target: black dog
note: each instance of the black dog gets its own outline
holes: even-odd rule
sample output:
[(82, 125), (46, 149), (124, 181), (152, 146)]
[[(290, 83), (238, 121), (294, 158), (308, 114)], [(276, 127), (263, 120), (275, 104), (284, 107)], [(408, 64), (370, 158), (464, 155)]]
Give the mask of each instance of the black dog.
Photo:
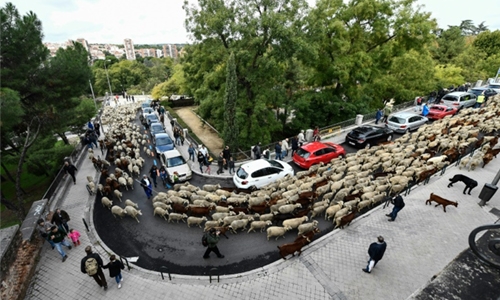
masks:
[(459, 181), (461, 181), (465, 183), (466, 185), (465, 190), (464, 188), (463, 194), (467, 194), (466, 193), (468, 187), (469, 189), (468, 195), (471, 195), (471, 190), (477, 186), (478, 185), (477, 181), (474, 180), (466, 176), (461, 174), (457, 174), (452, 178), (448, 180), (452, 181), (448, 184), (448, 188), (453, 186), (453, 184)]

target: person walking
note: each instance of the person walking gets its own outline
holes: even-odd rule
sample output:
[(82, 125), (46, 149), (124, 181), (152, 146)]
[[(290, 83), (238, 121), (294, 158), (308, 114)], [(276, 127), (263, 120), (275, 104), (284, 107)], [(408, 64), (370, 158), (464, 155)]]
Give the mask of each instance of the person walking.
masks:
[(217, 161), (218, 167), (217, 174), (225, 173), (224, 172), (223, 168), (225, 164), (225, 160), (223, 156), (223, 152), (221, 151), (219, 154)]
[(224, 167), (224, 169), (228, 170), (228, 163), (230, 159), (231, 156), (231, 152), (229, 146), (226, 145), (223, 151), (221, 152), (223, 152), (223, 156), (225, 160)]
[(80, 241), (79, 239), (81, 235), (77, 230), (71, 229), (69, 231), (68, 237), (69, 236), (73, 243), (74, 247), (78, 247), (76, 246), (80, 245)]
[(220, 241), (219, 240), (220, 231), (216, 231), (215, 228), (211, 228), (207, 234), (206, 236), (207, 238), (208, 245), (203, 257), (204, 259), (208, 259), (210, 257), (210, 253), (213, 252), (217, 255), (218, 258), (224, 258), (224, 255), (221, 254), (216, 244)]
[(476, 104), (475, 102), (474, 108), (478, 108), (482, 106), (485, 100), (485, 98), (484, 91), (477, 97)]
[(367, 273), (371, 273), (372, 270), (375, 266), (379, 260), (381, 260), (385, 252), (387, 245), (382, 236), (377, 237), (377, 242), (370, 244), (368, 251), (368, 253), (370, 257), (367, 267), (361, 270)]
[(391, 114), (392, 110), (392, 105), (388, 104), (385, 105), (387, 106), (385, 106), (383, 111), (384, 115), (383, 119), (382, 120), (383, 123), (387, 122), (388, 116)]
[(100, 124), (96, 121), (95, 125), (94, 123), (95, 132), (97, 136), (98, 139), (100, 136)]
[[(202, 172), (203, 174), (203, 166), (205, 163), (205, 157), (201, 150), (200, 149), (197, 154), (197, 158), (199, 165), (201, 174)], [(201, 149), (201, 145), (200, 148)]]
[(304, 130), (301, 130), (299, 134), (297, 136), (298, 143), (299, 147), (303, 146), (303, 145), (306, 141), (305, 139)]
[(427, 103), (424, 103), (422, 106), (422, 114), (423, 116), (427, 116), (429, 113), (429, 106), (428, 108)]
[(397, 195), (391, 202), (392, 202), (394, 206), (392, 211), (390, 214), (386, 214), (387, 217), (389, 217), (391, 218), (387, 220), (390, 221), (395, 221), (395, 220), (397, 216), (398, 212), (404, 208), (405, 204), (401, 195)]
[(123, 278), (121, 272), (124, 268), (124, 266), (122, 262), (118, 260), (116, 260), (116, 256), (111, 254), (110, 258), (110, 262), (102, 267), (105, 269), (109, 269), (109, 276), (115, 279), (118, 285), (119, 290), (122, 286)]
[(148, 199), (148, 200), (151, 198), (152, 194), (152, 188), (151, 181), (147, 176), (145, 173), (143, 176), (143, 178), (141, 181), (141, 185), (143, 188), (145, 192)]
[(229, 159), (228, 165), (229, 167), (229, 172), (230, 174), (235, 173), (235, 163), (232, 156)]
[(209, 155), (207, 148), (203, 145), (201, 145), (201, 149), (199, 151), (203, 152), (204, 158), (205, 165), (208, 165), (208, 161)]
[(54, 246), (62, 257), (62, 262), (65, 262), (68, 257), (66, 253), (64, 251), (62, 247), (62, 246), (66, 246), (70, 251), (73, 248), (65, 238), (67, 235), (67, 233), (60, 229), (56, 226), (55, 225), (51, 227), (51, 231), (49, 233), (49, 238), (54, 244)]
[(380, 109), (377, 109), (376, 115), (375, 120), (376, 118), (375, 124), (379, 124), (378, 123), (382, 117), (383, 116), (383, 112), (382, 109), (378, 108)]
[(288, 152), (290, 149), (288, 141), (289, 141), (288, 138), (287, 138), (282, 141), (282, 156), (281, 156), (283, 160), (286, 156), (287, 158)]
[(37, 222), (37, 228), (39, 231), (40, 235), (43, 239), (48, 241), (51, 246), (52, 249), (56, 248), (55, 247), (55, 245), (53, 241), (49, 238), (49, 234), (51, 230), (52, 225), (49, 223), (44, 221), (44, 219), (40, 218)]
[(52, 217), (51, 222), (53, 224), (57, 225), (59, 228), (67, 233), (69, 232), (69, 227), (67, 223), (68, 222), (70, 221), (70, 218), (67, 212), (58, 208), (57, 208)]
[(316, 126), (313, 132), (313, 141), (319, 141), (321, 140), (319, 128), (320, 127)]
[(261, 143), (260, 141), (257, 145), (256, 144), (252, 150), (254, 154), (254, 158), (256, 159), (260, 159), (261, 157)]
[(93, 277), (97, 284), (105, 290), (108, 288), (106, 279), (102, 270), (103, 264), (102, 260), (99, 254), (92, 252), (92, 247), (88, 245), (85, 249), (86, 255), (81, 261), (81, 272), (90, 276)]
[(193, 161), (194, 163), (195, 159), (195, 149), (193, 144), (191, 143), (188, 148), (189, 159)]
[(277, 160), (281, 160), (282, 158), (282, 149), (281, 142), (278, 142), (275, 146), (275, 159)]
[(63, 168), (65, 172), (65, 177), (68, 173), (71, 176), (74, 182), (75, 185), (76, 183), (76, 181), (75, 172), (79, 170), (72, 164), (71, 164), (67, 161), (65, 161), (64, 166)]
[(158, 171), (158, 167), (157, 169), (156, 165), (152, 165), (152, 166), (149, 172), (150, 177), (152, 180), (156, 189), (157, 186), (157, 177), (159, 172)]
[(164, 165), (162, 165), (159, 170), (159, 175), (162, 181), (164, 187), (166, 187), (167, 179), (167, 173)]
[(268, 146), (263, 152), (262, 155), (264, 158), (269, 160), (270, 158), (270, 150)]
[(299, 137), (295, 136), (291, 138), (291, 157), (293, 158), (294, 153), (298, 150), (299, 146), (298, 145), (298, 138)]

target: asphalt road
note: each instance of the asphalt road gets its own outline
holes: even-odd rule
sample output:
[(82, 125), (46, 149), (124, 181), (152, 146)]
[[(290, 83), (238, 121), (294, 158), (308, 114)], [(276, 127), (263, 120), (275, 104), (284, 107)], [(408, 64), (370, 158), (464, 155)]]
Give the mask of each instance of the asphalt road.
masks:
[[(221, 260), (212, 253), (209, 259), (202, 259), (205, 249), (201, 243), (203, 232), (202, 228), (196, 227), (188, 228), (187, 223), (169, 223), (162, 218), (153, 216), (152, 201), (148, 199), (137, 181), (134, 190), (124, 191), (122, 188), (123, 200), (129, 199), (137, 203), (143, 215), (138, 217), (140, 224), (134, 219), (127, 216), (122, 219), (114, 217), (110, 211), (101, 205), (101, 195), (96, 195), (93, 217), (97, 232), (106, 245), (116, 253), (123, 257), (131, 257), (138, 256), (137, 265), (143, 268), (158, 271), (167, 269), (170, 273), (190, 275), (207, 275), (212, 267), (217, 267), (219, 274), (233, 274), (251, 270), (281, 259), (276, 246), (291, 242), (297, 237), (297, 229), (288, 233), (277, 241), (272, 238), (267, 242), (266, 232), (254, 232), (250, 233), (242, 232), (235, 234), (227, 233), (228, 239), (221, 237), (218, 247), (225, 258)], [(200, 187), (205, 184), (218, 184), (226, 188), (235, 188), (231, 179), (207, 178), (194, 174), (189, 183)], [(320, 231), (317, 238), (333, 230), (334, 223), (325, 221), (323, 217), (318, 217)], [(146, 162), (141, 173), (147, 173), (155, 161), (151, 156)], [(343, 144), (347, 152), (351, 153), (359, 150), (348, 145)], [(161, 186), (161, 179), (159, 185), (154, 189), (154, 193), (168, 190)], [(125, 206), (117, 199), (112, 199), (115, 205)], [(295, 164), (291, 163), (296, 171), (301, 170)], [(101, 178), (102, 184), (105, 178)], [(393, 137), (398, 138), (400, 134)]]

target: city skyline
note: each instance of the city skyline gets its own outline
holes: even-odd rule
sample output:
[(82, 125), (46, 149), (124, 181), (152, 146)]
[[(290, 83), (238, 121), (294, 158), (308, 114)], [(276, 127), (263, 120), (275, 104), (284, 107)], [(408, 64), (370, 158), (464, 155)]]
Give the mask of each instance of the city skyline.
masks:
[[(115, 1), (109, 0), (48, 0), (39, 2), (27, 0), (19, 0), (11, 2), (18, 8), (20, 14), (24, 15), (30, 11), (34, 12), (42, 22), (45, 43), (62, 43), (84, 37), (90, 44), (123, 44), (123, 39), (132, 39), (135, 44), (187, 44), (192, 43), (184, 26), (185, 13), (182, 8), (184, 0), (172, 0), (168, 1), (152, 0), (148, 2), (148, 7), (139, 7), (132, 5), (123, 5), (117, 6)], [(500, 9), (500, 1), (494, 0), (483, 0), (479, 8), (487, 8), (478, 13), (471, 14), (470, 2), (463, 0), (417, 0), (417, 5), (424, 5), (423, 10), (431, 12), (431, 17), (436, 19), (440, 28), (446, 28), (450, 25), (459, 25), (461, 21), (469, 19), (476, 25), (482, 22), (491, 30), (500, 29), (500, 19), (496, 14)], [(314, 6), (317, 0), (306, 0), (310, 6)], [(1, 0), (2, 8), (9, 1)], [(198, 1), (189, 0), (190, 5)]]

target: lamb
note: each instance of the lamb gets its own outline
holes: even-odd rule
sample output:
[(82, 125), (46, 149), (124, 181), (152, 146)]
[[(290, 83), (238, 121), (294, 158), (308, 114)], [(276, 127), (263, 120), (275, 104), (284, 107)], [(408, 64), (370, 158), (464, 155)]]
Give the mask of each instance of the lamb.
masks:
[(128, 190), (127, 181), (124, 177), (120, 177), (119, 176), (118, 181), (120, 185), (121, 186), (126, 188), (126, 190)]
[(252, 206), (259, 205), (263, 203), (267, 200), (269, 200), (269, 196), (265, 196), (267, 197), (250, 197), (248, 201), (248, 205), (251, 209)]
[(278, 208), (279, 213), (284, 214), (292, 213), (295, 209), (300, 208), (302, 208), (302, 205), (300, 204), (286, 204), (288, 205), (284, 205)]
[(154, 210), (154, 216), (157, 215), (161, 216), (162, 217), (166, 220), (168, 221), (169, 220), (165, 217), (169, 215), (168, 211), (160, 207), (155, 207)]
[(310, 223), (305, 223), (298, 226), (298, 234), (299, 236), (311, 231), (317, 228), (319, 222), (316, 220), (314, 220)]
[(214, 228), (223, 224), (223, 221), (221, 220), (216, 220), (218, 221), (213, 220), (211, 221), (206, 221), (205, 224), (204, 230), (205, 232), (212, 228)]
[(280, 237), (284, 237), (285, 233), (293, 228), (289, 227), (285, 227), (275, 226), (270, 226), (272, 227), (268, 227), (266, 231), (267, 233), (267, 239), (269, 242), (269, 238), (272, 237), (276, 236), (276, 240)]
[(127, 215), (131, 216), (133, 218), (139, 223), (140, 223), (137, 217), (137, 215), (142, 215), (142, 214), (141, 210), (136, 210), (134, 207), (130, 206), (126, 206), (124, 209)]
[(203, 185), (202, 189), (205, 191), (210, 192), (214, 192), (219, 189), (221, 189), (221, 188), (220, 184), (214, 185), (208, 184), (204, 184), (206, 185)]
[(319, 206), (312, 209), (312, 213), (311, 217), (313, 218), (317, 216), (321, 216), (325, 210), (328, 206), (329, 205), (325, 205), (323, 206)]
[(334, 223), (336, 219), (339, 219), (346, 215), (350, 212), (350, 208), (343, 208), (338, 211), (337, 212), (334, 216)]
[(230, 212), (233, 208), (234, 207), (230, 205), (226, 207), (225, 206), (221, 206), (217, 205), (215, 209), (216, 212), (226, 212), (226, 213)]
[(126, 200), (125, 201), (125, 205), (127, 206), (131, 206), (137, 209), (138, 209), (138, 205), (139, 204), (135, 203), (129, 199), (128, 199)]
[(118, 216), (121, 218), (122, 218), (127, 214), (125, 210), (124, 210), (120, 207), (116, 205), (115, 205), (111, 207), (111, 211), (115, 217), (115, 219), (117, 215)]
[(343, 205), (343, 201), (340, 201), (336, 204), (332, 205), (326, 209), (325, 218), (325, 220), (328, 220), (334, 217), (337, 212), (341, 209), (342, 209)]
[(428, 164), (433, 164), (435, 165), (448, 159), (449, 158), (445, 155), (440, 155), (442, 156), (433, 157), (427, 160), (427, 164), (430, 165)]
[(366, 207), (370, 207), (372, 203), (372, 200), (364, 200), (360, 202), (359, 202), (357, 206), (358, 210), (360, 211)]
[(192, 201), (192, 204), (196, 206), (200, 206), (207, 207), (211, 205), (213, 203), (208, 201), (203, 199), (204, 200), (196, 200)]
[(213, 213), (211, 217), (212, 217), (213, 220), (219, 220), (223, 219), (228, 216), (233, 215), (231, 216), (237, 215), (233, 212), (229, 213), (230, 212), (221, 212), (217, 213), (218, 212), (214, 213)]
[(296, 218), (285, 220), (283, 221), (282, 226), (285, 227), (289, 226), (292, 228), (296, 228), (303, 223), (308, 221), (308, 217), (307, 216), (303, 216), (303, 217)]
[(185, 213), (181, 214), (177, 213), (171, 213), (170, 212), (168, 221), (169, 223), (173, 220), (177, 221), (178, 224), (180, 219), (181, 220), (185, 223), (186, 223), (185, 219), (189, 218), (188, 217)]
[(113, 192), (116, 197), (120, 200), (121, 203), (122, 201), (122, 193), (118, 190), (114, 190), (114, 192)]
[(207, 219), (206, 217), (195, 217), (191, 216), (187, 218), (187, 224), (189, 228), (192, 225), (197, 225), (201, 228), (202, 228), (201, 223), (202, 223), (208, 220)]
[[(132, 177), (129, 177), (125, 180), (127, 180), (127, 187), (130, 187), (133, 191), (134, 189), (134, 181)], [(128, 188), (127, 189), (128, 191)]]
[(260, 232), (263, 232), (266, 227), (267, 226), (271, 226), (272, 224), (273, 223), (269, 220), (265, 221), (260, 220), (258, 221), (254, 221), (250, 224), (250, 228), (247, 233), (250, 233), (251, 231), (255, 231), (255, 229), (260, 229)]
[(106, 197), (102, 197), (101, 202), (103, 206), (104, 207), (108, 207), (106, 208), (111, 209), (112, 205), (113, 205), (112, 201), (108, 198)]
[(245, 214), (243, 213), (241, 213), (237, 215), (228, 216), (223, 219), (223, 226), (229, 226), (233, 221), (242, 218)]
[(153, 204), (153, 208), (159, 207), (165, 210), (172, 210), (172, 209), (171, 205), (168, 205), (164, 203), (160, 202), (154, 202)]
[(251, 218), (236, 220), (232, 221), (229, 227), (232, 233), (236, 234), (238, 229), (246, 229), (246, 227), (250, 221), (253, 221), (253, 217), (249, 217)]
[(266, 214), (260, 215), (259, 220), (262, 221), (272, 221), (275, 214), (273, 213), (270, 213)]
[(364, 193), (361, 197), (362, 200), (367, 200), (372, 198), (376, 195), (380, 193), (377, 191), (374, 192)]

